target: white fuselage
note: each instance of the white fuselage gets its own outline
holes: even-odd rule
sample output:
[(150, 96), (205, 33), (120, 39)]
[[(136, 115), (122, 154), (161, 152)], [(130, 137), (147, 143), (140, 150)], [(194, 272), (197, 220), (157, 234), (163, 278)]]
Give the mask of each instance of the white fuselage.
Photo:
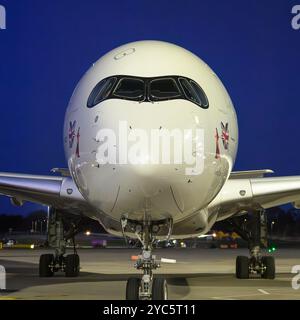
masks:
[[(171, 44), (155, 41), (142, 41), (125, 45), (114, 50), (107, 54), (92, 66), (79, 83), (71, 99), (66, 113), (64, 129), (64, 140), (65, 152), (71, 174), (79, 190), (87, 201), (101, 213), (98, 218), (105, 225), (105, 218), (119, 222), (123, 215), (133, 220), (142, 220), (146, 214), (153, 220), (172, 218), (175, 224), (185, 220), (199, 212), (208, 213), (204, 210), (221, 190), (232, 169), (237, 151), (238, 139), (238, 129), (235, 111), (227, 91), (212, 70), (201, 60), (186, 50)], [(204, 134), (203, 153), (203, 171), (199, 174), (186, 174), (187, 163), (160, 163), (152, 164), (146, 161), (139, 163), (100, 163), (97, 155), (102, 142), (98, 134), (103, 128), (115, 131), (118, 139), (126, 139), (132, 130), (141, 129), (151, 137), (151, 130), (190, 130), (202, 129)], [(100, 80), (113, 75), (122, 75), (146, 77), (153, 77), (174, 75), (190, 78), (201, 86), (209, 100), (209, 107), (205, 109), (188, 100), (179, 99), (153, 102), (143, 102), (114, 99), (105, 100), (91, 108), (87, 108), (87, 100), (92, 90)], [(199, 220), (201, 231), (206, 228), (208, 217), (203, 217)], [(124, 124), (125, 130), (120, 138), (120, 123)], [(185, 135), (184, 140), (194, 140), (193, 136)], [(149, 159), (146, 151), (140, 158)], [(163, 144), (158, 151), (162, 154), (164, 150)], [(195, 143), (194, 152), (198, 149)], [(119, 156), (119, 149), (115, 152)]]

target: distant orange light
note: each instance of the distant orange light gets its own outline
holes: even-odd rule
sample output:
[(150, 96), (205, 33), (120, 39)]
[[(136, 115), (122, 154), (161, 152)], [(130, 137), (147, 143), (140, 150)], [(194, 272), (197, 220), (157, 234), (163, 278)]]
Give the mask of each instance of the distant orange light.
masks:
[(131, 256), (131, 259), (132, 261), (136, 261), (140, 258), (137, 256)]

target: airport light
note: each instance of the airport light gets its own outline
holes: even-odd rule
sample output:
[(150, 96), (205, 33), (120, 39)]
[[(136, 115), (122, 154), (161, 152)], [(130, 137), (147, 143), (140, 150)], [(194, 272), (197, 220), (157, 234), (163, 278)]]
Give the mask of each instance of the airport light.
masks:
[(31, 244), (30, 247), (30, 249), (34, 249), (35, 245), (34, 247), (34, 244)]
[(273, 244), (272, 246), (268, 248), (268, 251), (269, 253), (277, 251), (276, 250), (276, 248)]
[(86, 231), (85, 235), (86, 234), (88, 236), (92, 235), (91, 234), (91, 232), (90, 231)]

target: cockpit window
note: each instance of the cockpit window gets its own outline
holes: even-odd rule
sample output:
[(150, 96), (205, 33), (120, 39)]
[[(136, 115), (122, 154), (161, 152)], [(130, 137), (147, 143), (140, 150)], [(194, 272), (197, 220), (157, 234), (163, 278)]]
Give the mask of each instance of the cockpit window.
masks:
[(198, 102), (193, 91), (192, 87), (190, 85), (188, 80), (184, 78), (180, 78), (179, 80), (184, 92), (187, 99), (194, 101), (197, 103), (201, 102), (199, 100)]
[(209, 102), (205, 93), (199, 85), (193, 80), (186, 77), (168, 75), (170, 76), (150, 77), (140, 77), (124, 75), (115, 75), (102, 80), (95, 86), (90, 95), (87, 102), (87, 107), (92, 108), (104, 100), (113, 99), (121, 99), (140, 102), (149, 102), (164, 101), (172, 99), (181, 99), (188, 100), (206, 110), (209, 106)]
[(190, 79), (190, 84), (194, 90), (195, 94), (196, 92), (197, 99), (201, 101), (201, 106), (204, 108), (208, 108), (208, 100), (203, 90), (202, 89), (195, 81), (191, 80)]
[(124, 78), (120, 80), (119, 81), (119, 82), (114, 92), (113, 91), (113, 96), (114, 96), (126, 99), (140, 101), (144, 100), (145, 86), (145, 84), (143, 80), (135, 78)]
[(171, 78), (162, 78), (158, 79), (152, 80), (151, 79), (149, 88), (150, 90), (150, 99), (154, 101), (171, 99), (182, 96), (181, 95), (181, 93), (177, 85), (175, 80)]
[(199, 105), (204, 108), (208, 108), (208, 101), (206, 96), (204, 92), (197, 83), (192, 80), (184, 78), (179, 78), (179, 80), (184, 92), (187, 99)]
[(115, 83), (117, 79), (116, 77), (109, 77), (111, 78), (107, 78), (100, 81), (93, 90), (89, 97), (87, 104), (88, 107), (90, 108), (96, 105), (107, 98), (111, 91), (111, 90)]

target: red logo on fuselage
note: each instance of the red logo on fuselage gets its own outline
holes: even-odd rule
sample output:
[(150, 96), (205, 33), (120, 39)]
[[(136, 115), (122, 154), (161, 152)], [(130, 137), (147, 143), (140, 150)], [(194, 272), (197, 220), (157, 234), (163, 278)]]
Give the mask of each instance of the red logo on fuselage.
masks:
[(229, 133), (228, 124), (227, 122), (224, 126), (223, 122), (221, 122), (222, 134), (221, 138), (222, 138), (223, 145), (225, 150), (228, 150), (229, 146)]

